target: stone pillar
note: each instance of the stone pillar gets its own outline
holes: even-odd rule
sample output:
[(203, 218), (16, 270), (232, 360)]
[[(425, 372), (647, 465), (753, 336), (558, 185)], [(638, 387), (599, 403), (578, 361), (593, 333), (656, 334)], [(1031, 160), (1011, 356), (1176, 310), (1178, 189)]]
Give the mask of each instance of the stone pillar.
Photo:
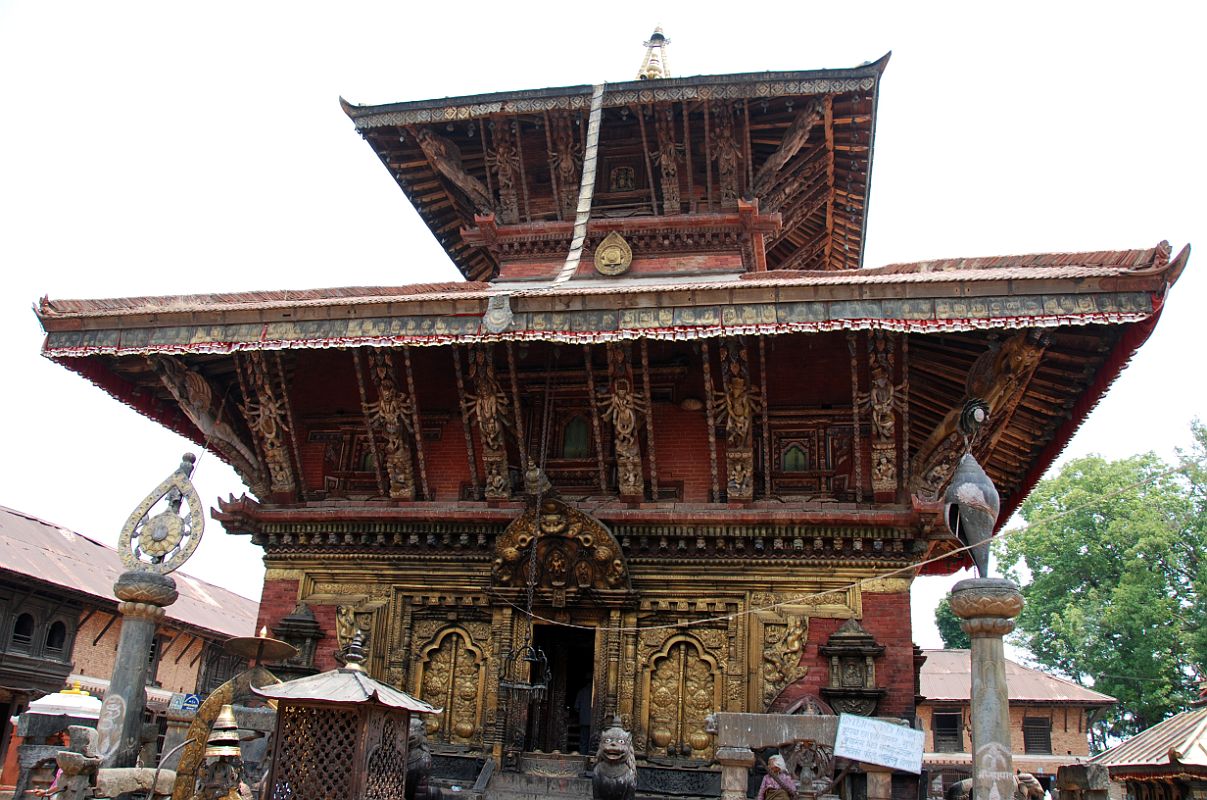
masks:
[(1014, 770), (1012, 760), (1008, 697), (1002, 637), (1014, 629), (1014, 618), (1022, 611), (1023, 599), (1016, 585), (1009, 580), (998, 578), (977, 578), (959, 581), (950, 594), (950, 607), (963, 620), (962, 627), (971, 637), (971, 707), (974, 793), (976, 800), (1010, 800), (1015, 790)]
[(745, 800), (747, 793), (749, 770), (755, 763), (755, 754), (748, 748), (723, 746), (718, 748), (715, 755), (716, 760), (721, 766), (721, 800)]
[(164, 607), (174, 603), (178, 596), (174, 580), (166, 575), (142, 570), (132, 570), (121, 574), (113, 589), (120, 602), (117, 609), (123, 616), (117, 654), (110, 682), (97, 725), (99, 738), (98, 747), (105, 768), (135, 766), (141, 747), (150, 651), (159, 625), (166, 613)]
[(866, 772), (866, 790), (867, 800), (892, 800), (892, 770), (864, 763), (863, 767)]
[(165, 770), (174, 770), (179, 762), (184, 748), (171, 752), (187, 740), (189, 729), (196, 715), (195, 711), (169, 710), (166, 715), (167, 726), (163, 744), (163, 752), (158, 765)]

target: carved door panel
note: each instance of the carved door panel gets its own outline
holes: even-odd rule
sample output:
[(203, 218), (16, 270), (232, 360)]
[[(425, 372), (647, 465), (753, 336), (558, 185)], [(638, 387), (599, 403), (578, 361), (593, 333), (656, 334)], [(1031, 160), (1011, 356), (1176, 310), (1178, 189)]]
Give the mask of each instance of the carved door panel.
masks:
[(712, 738), (705, 729), (705, 717), (719, 707), (720, 675), (715, 663), (703, 655), (698, 645), (688, 638), (675, 638), (651, 662), (648, 691), (648, 752), (707, 759), (712, 757)]
[(481, 727), (484, 668), (483, 655), (463, 629), (455, 627), (442, 630), (423, 651), (419, 684), (422, 698), (433, 705), (443, 708), (443, 712), (428, 723), (428, 735), (440, 741), (459, 744), (480, 744), (482, 732)]

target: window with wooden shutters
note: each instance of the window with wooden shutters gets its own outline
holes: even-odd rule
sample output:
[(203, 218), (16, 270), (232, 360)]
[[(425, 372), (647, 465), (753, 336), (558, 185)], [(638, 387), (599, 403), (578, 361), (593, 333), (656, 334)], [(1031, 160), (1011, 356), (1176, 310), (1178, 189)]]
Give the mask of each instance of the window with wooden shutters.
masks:
[(958, 711), (935, 712), (932, 719), (935, 752), (964, 752), (963, 735), (963, 712)]
[(1051, 721), (1047, 718), (1025, 717), (1023, 723), (1024, 745), (1024, 752), (1028, 754), (1051, 754)]

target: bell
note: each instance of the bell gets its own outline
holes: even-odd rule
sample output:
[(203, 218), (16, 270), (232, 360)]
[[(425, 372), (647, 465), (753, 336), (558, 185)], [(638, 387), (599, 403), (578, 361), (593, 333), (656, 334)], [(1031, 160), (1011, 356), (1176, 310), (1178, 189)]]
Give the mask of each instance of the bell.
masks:
[(224, 704), (211, 727), (211, 731), (204, 754), (205, 758), (218, 757), (241, 757), (238, 723), (235, 718), (232, 705)]

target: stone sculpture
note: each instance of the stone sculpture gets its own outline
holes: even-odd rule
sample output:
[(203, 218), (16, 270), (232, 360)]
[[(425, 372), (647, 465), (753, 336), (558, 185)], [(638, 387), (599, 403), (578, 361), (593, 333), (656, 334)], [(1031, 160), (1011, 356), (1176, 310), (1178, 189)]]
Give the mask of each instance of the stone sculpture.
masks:
[(630, 733), (621, 727), (619, 719), (614, 719), (612, 725), (601, 734), (592, 784), (592, 800), (634, 800), (636, 794), (637, 782), (636, 762)]
[(442, 794), (439, 788), (429, 786), (432, 763), (432, 756), (426, 737), (426, 725), (424, 720), (419, 718), (411, 718), (408, 734), (408, 750), (405, 795), (406, 800), (440, 800)]

